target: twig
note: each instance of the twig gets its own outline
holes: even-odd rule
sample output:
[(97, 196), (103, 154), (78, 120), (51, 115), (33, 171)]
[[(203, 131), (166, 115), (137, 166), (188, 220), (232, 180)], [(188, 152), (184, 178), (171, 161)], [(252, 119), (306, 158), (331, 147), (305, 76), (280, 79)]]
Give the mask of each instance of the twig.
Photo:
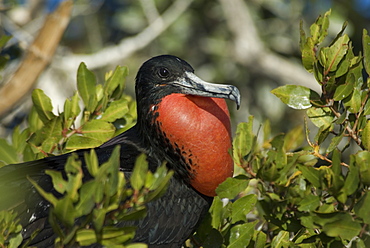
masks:
[[(350, 125), (346, 125), (346, 127), (345, 127), (350, 137), (364, 150), (365, 148), (363, 147), (361, 139), (357, 136), (354, 130)], [(337, 118), (340, 118), (341, 114), (335, 109), (333, 105), (330, 105), (329, 108), (334, 114)]]

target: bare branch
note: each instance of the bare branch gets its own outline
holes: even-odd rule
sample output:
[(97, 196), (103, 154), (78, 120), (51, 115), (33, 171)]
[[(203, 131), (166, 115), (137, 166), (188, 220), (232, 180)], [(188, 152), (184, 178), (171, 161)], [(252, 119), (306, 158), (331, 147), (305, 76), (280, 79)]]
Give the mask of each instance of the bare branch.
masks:
[(118, 45), (107, 47), (93, 54), (79, 55), (70, 55), (66, 57), (56, 59), (53, 63), (56, 67), (70, 72), (75, 71), (81, 61), (84, 61), (89, 67), (89, 69), (94, 69), (113, 64), (119, 64), (124, 59), (128, 57), (137, 51), (143, 48), (149, 44), (163, 32), (186, 10), (193, 0), (177, 0), (159, 17), (140, 33), (132, 37), (122, 40)]
[(160, 15), (156, 7), (154, 0), (140, 0), (141, 5), (146, 17), (149, 22), (153, 22), (154, 21), (158, 18), (160, 18)]

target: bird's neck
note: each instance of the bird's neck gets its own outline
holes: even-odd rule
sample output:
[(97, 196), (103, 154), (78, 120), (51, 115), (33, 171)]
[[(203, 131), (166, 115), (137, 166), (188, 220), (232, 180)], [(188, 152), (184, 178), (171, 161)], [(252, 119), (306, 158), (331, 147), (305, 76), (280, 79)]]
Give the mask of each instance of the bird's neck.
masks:
[(178, 94), (172, 94), (163, 98), (158, 104), (149, 106), (149, 113), (142, 122), (148, 121), (145, 126), (150, 128), (143, 130), (143, 137), (147, 137), (145, 142), (153, 149), (153, 153), (161, 159), (167, 160), (170, 168), (174, 170), (177, 177), (181, 178), (187, 182), (199, 192), (208, 196), (214, 196), (218, 185), (233, 174), (233, 161), (230, 155), (232, 147), (231, 142), (230, 119), (226, 103), (224, 99), (193, 96)]

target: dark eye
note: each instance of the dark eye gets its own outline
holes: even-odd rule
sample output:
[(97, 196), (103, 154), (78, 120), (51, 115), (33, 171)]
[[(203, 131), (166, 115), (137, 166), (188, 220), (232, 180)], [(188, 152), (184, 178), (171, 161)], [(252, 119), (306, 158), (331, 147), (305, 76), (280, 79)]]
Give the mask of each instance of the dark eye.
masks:
[(167, 78), (170, 74), (170, 73), (167, 68), (161, 67), (163, 68), (159, 68), (158, 73), (158, 75), (162, 78)]

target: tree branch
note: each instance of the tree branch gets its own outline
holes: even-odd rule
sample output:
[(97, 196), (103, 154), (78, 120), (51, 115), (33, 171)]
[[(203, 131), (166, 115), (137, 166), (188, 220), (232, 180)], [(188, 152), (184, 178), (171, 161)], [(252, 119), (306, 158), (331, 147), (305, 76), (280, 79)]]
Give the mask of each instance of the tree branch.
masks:
[(67, 25), (69, 23), (69, 19), (73, 3), (73, 1), (69, 0), (61, 3), (57, 10), (47, 16), (45, 20), (44, 24), (35, 40), (28, 49), (26, 54), (15, 73), (1, 89), (0, 87), (0, 116), (4, 115), (4, 114), (18, 104), (21, 99), (30, 91), (37, 81), (37, 79), (51, 60)]
[(143, 48), (149, 44), (163, 32), (186, 10), (193, 0), (177, 0), (160, 16), (146, 28), (143, 31), (136, 35), (123, 40), (117, 46), (109, 46), (93, 54), (79, 55), (70, 55), (66, 57), (56, 58), (52, 65), (54, 65), (62, 70), (65, 70), (69, 72), (75, 71), (81, 61), (84, 61), (89, 67), (89, 69), (94, 69), (113, 64), (119, 64), (124, 59), (128, 57), (137, 51)]

